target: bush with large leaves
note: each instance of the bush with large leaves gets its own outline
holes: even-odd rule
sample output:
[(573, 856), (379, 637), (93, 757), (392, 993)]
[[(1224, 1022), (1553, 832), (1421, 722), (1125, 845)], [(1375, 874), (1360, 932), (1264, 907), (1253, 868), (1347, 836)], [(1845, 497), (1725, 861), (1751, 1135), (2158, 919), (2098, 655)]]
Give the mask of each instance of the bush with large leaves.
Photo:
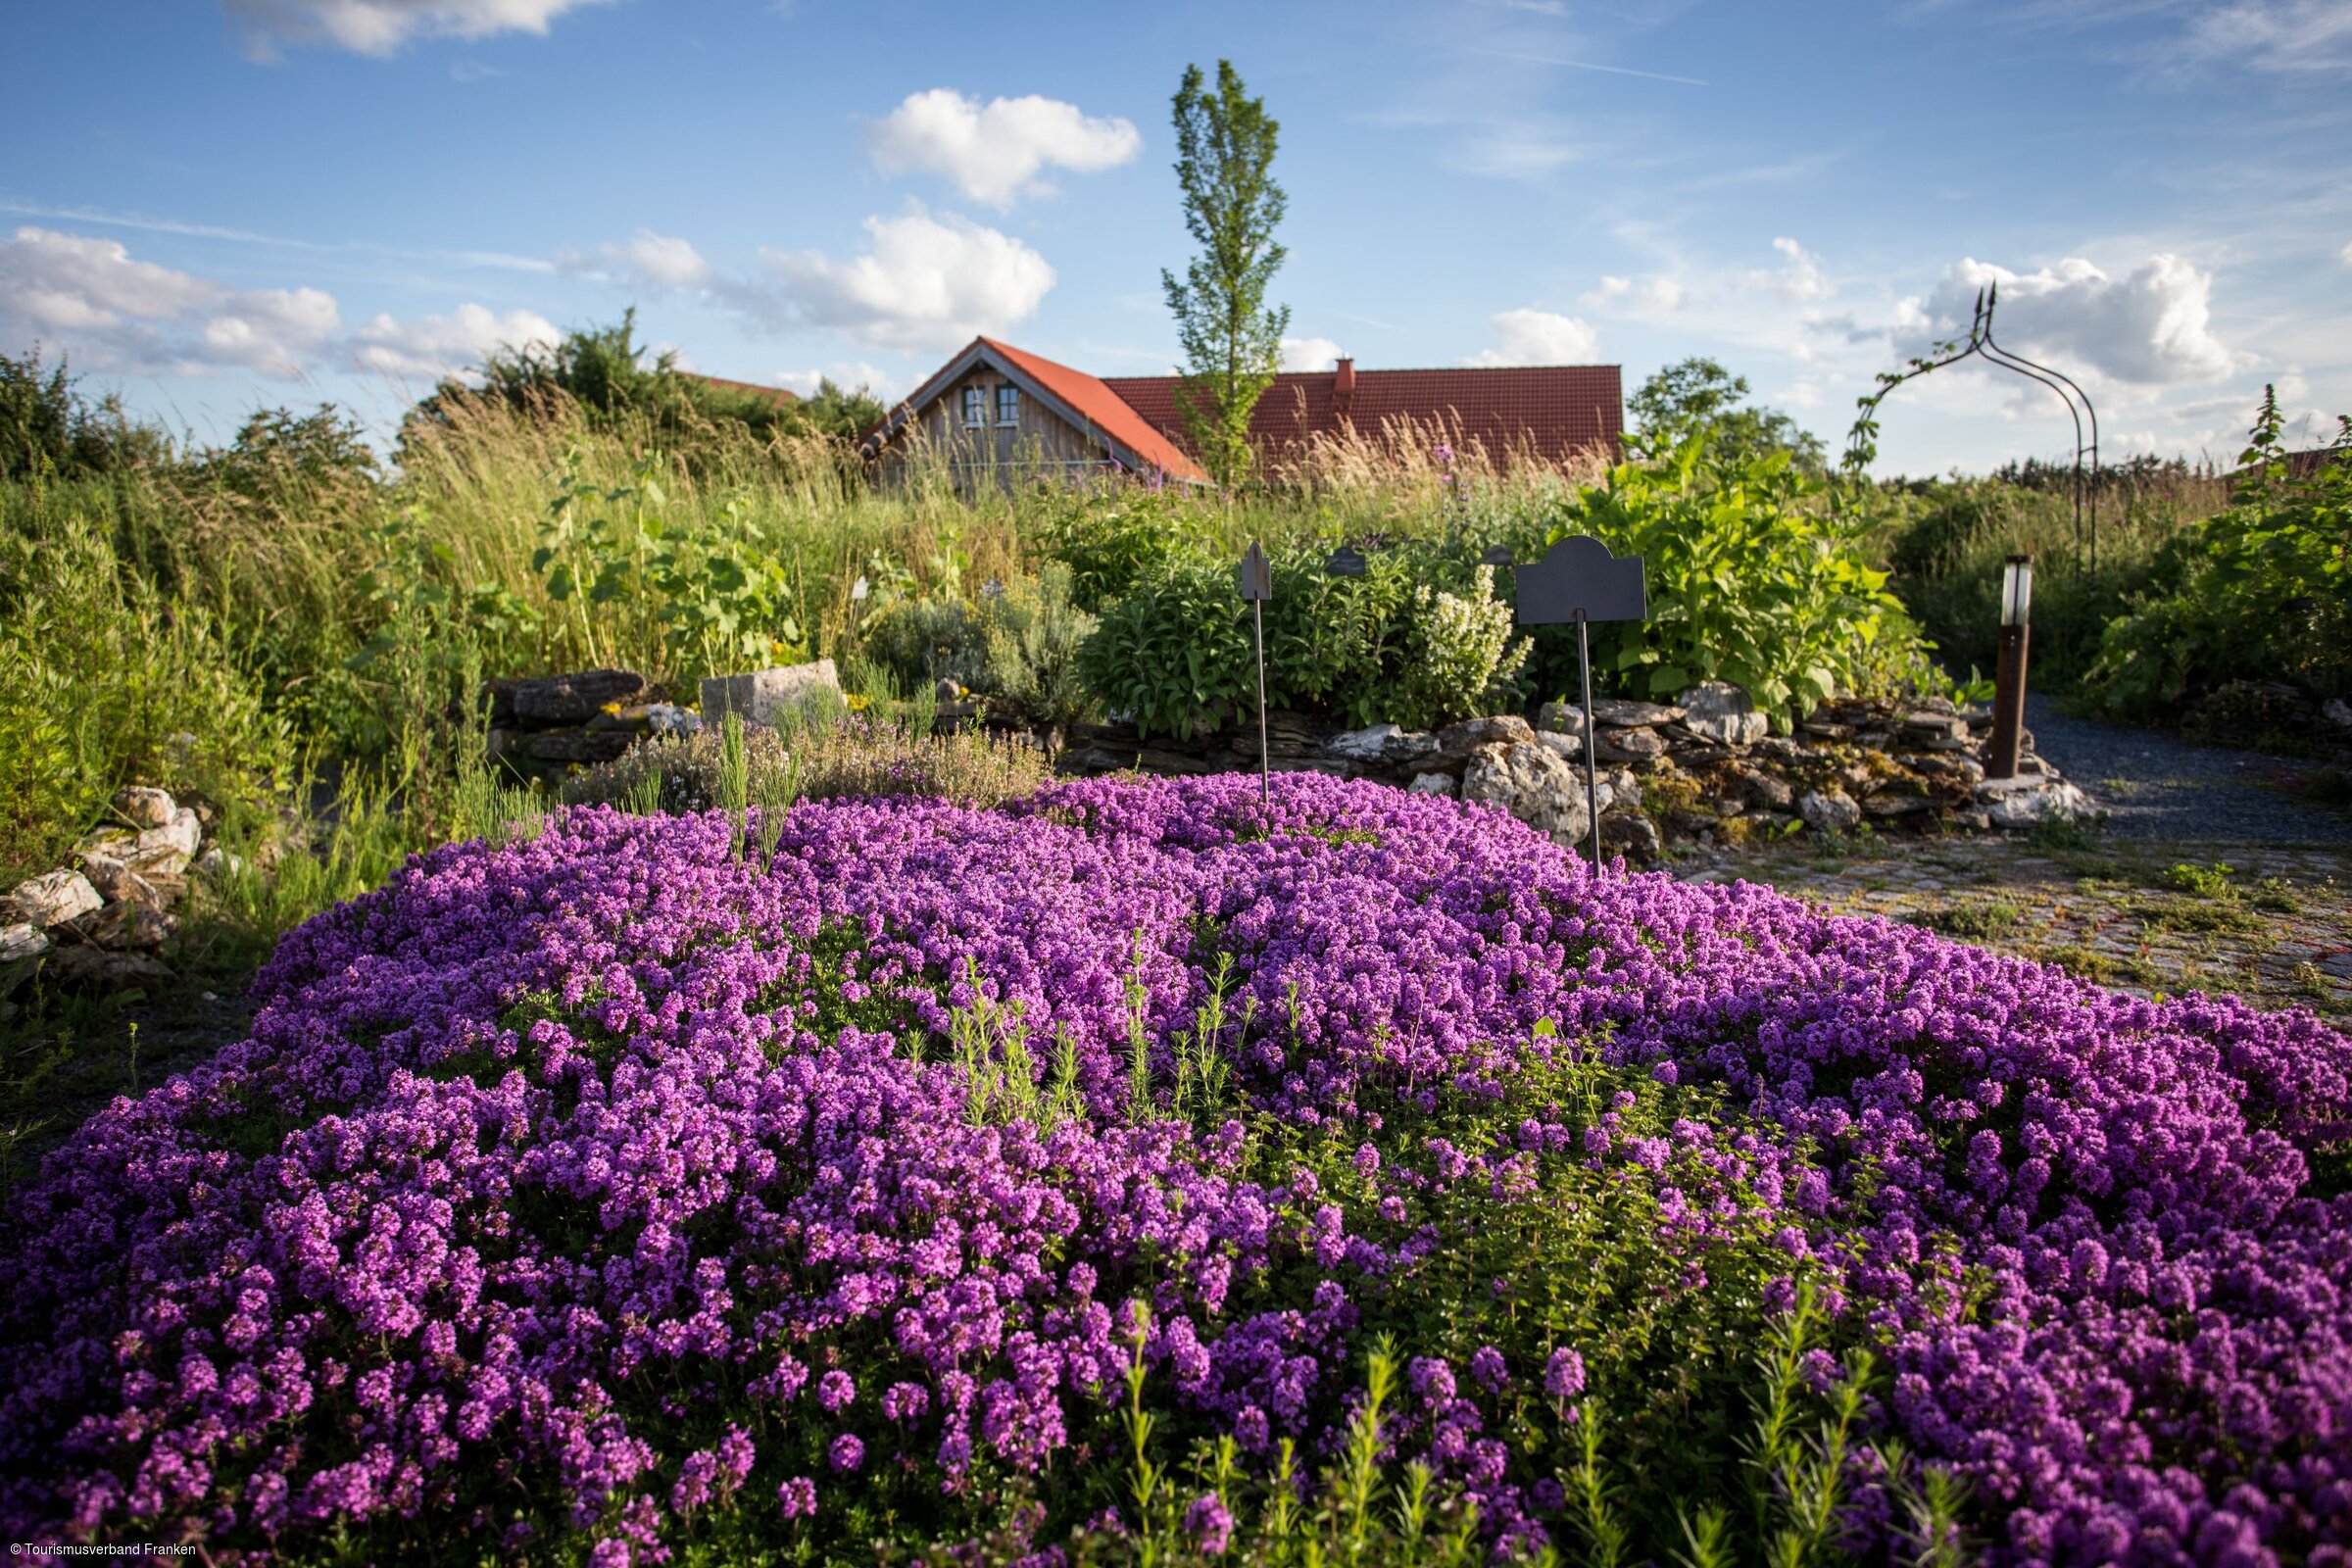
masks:
[(1645, 559), (1649, 616), (1645, 623), (1597, 623), (1593, 631), (1595, 670), (1616, 673), (1616, 687), (1630, 695), (1663, 701), (1700, 681), (1726, 680), (1746, 688), (1781, 727), (1841, 689), (1858, 689), (1886, 660), (1881, 641), (1917, 635), (1885, 586), (1886, 574), (1868, 565), (1859, 527), (1817, 502), (1823, 486), (1796, 469), (1787, 452), (1733, 458), (1715, 452), (1703, 434), (1614, 467), (1605, 484), (1551, 503), (1544, 517), (1550, 540), (1583, 533), (1598, 537), (1619, 557), (1637, 553)]
[(2233, 680), (2290, 680), (2320, 696), (2352, 695), (2352, 418), (2344, 418), (2332, 455), (2302, 476), (2294, 475), (2281, 440), (2283, 420), (2268, 388), (2230, 509), (2172, 538), (2159, 554), (2152, 573), (2157, 586), (2108, 625), (2085, 684), (2093, 701), (2119, 716), (2154, 722), (2170, 717), (2183, 700)]

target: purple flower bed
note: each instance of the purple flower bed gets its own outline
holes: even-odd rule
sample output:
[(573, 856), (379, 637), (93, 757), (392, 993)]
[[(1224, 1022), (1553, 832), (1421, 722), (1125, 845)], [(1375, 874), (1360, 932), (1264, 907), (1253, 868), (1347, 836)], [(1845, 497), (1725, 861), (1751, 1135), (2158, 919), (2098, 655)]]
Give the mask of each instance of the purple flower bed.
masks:
[[(1500, 815), (1378, 788), (1293, 776), (1261, 813), (1254, 780), (1070, 785), (990, 813), (907, 801), (797, 808), (767, 868), (735, 858), (726, 819), (574, 811), (533, 843), (445, 848), (288, 938), (263, 978), (254, 1037), (197, 1072), (93, 1117), (13, 1206), (0, 1255), (0, 1519), (13, 1539), (195, 1529), (260, 1548), (345, 1527), (593, 1534), (603, 1560), (656, 1559), (716, 1509), (799, 1530), (850, 1498), (956, 1494), (970, 1478), (1082, 1463), (1140, 1350), (1177, 1409), (1258, 1463), (1284, 1436), (1323, 1453), (1380, 1304), (1457, 1247), (1433, 1212), (1517, 1223), (1554, 1168), (1617, 1172), (1691, 1301), (1749, 1289), (1763, 1312), (1814, 1278), (1850, 1342), (1880, 1347), (1879, 1423), (1967, 1476), (2001, 1561), (2352, 1564), (2352, 1043), (2303, 1014), (2260, 1015), (2231, 1001), (2139, 1002), (1886, 922), (1828, 918), (1763, 889), (1592, 878), (1564, 853)], [(1529, 1436), (1555, 1441), (1605, 1352), (1566, 1310), (1529, 1338), (1415, 1357), (1396, 1445), (1471, 1494), (1505, 1545), (1554, 1529), (1560, 1492)], [(1592, 1054), (1660, 1096), (1719, 1094), (1726, 1116), (1637, 1125), (1640, 1096), (1521, 1115), (1521, 1093)], [(1499, 1131), (1478, 1143), (1403, 1134), (1446, 1105), (1495, 1106)], [(1278, 1153), (1303, 1142), (1359, 1152), (1316, 1170)], [(1018, 1113), (1000, 1113), (975, 1086), (995, 1072)], [(1887, 1528), (1866, 1485), (1854, 1526)], [(1152, 1042), (1140, 1110), (1132, 1041)], [(1561, 1286), (1494, 1278), (1497, 1298)], [(1210, 1496), (1195, 1533), (1228, 1528)]]

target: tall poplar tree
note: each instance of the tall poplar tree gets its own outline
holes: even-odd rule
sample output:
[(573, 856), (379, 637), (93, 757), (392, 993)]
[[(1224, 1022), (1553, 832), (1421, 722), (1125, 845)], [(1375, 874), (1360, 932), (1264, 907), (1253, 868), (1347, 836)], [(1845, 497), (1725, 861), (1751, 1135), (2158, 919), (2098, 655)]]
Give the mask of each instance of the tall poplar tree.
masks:
[(1163, 288), (1187, 362), (1178, 405), (1195, 450), (1218, 484), (1229, 486), (1248, 476), (1253, 453), (1248, 438), (1251, 411), (1273, 381), (1290, 314), (1287, 307), (1266, 308), (1266, 288), (1288, 252), (1271, 237), (1287, 207), (1287, 195), (1269, 176), (1280, 125), (1250, 96), (1230, 61), (1220, 60), (1213, 93), (1198, 66), (1188, 67), (1172, 104), (1187, 229), (1200, 248), (1181, 279), (1163, 269)]

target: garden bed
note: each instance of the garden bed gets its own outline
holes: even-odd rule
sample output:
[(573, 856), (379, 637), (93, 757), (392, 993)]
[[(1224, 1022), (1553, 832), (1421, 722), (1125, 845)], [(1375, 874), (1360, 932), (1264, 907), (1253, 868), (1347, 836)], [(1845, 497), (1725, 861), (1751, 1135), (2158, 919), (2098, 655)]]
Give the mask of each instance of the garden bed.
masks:
[[(1967, 1488), (1966, 1525), (1999, 1561), (2341, 1559), (2352, 1534), (2340, 1394), (2352, 1353), (2351, 1042), (2300, 1012), (2127, 998), (1895, 923), (1831, 918), (1762, 888), (1603, 878), (1498, 812), (1330, 778), (1285, 777), (1264, 808), (1250, 780), (1071, 783), (988, 811), (911, 801), (804, 803), (778, 821), (574, 810), (507, 843), (449, 846), (291, 935), (261, 980), (252, 1041), (91, 1120), (11, 1207), (0, 1343), (0, 1505), (12, 1539), (202, 1540), (211, 1555), (441, 1557), (488, 1539), (551, 1560), (781, 1559), (940, 1540), (1006, 1558), (1080, 1534), (1093, 1559), (1168, 1558), (1329, 1531), (1435, 1536), (1663, 1554), (1697, 1528), (1918, 1555)], [(1348, 1479), (1355, 1461), (1401, 1486), (1396, 1512)], [(1266, 1477), (1322, 1473), (1301, 1504)]]

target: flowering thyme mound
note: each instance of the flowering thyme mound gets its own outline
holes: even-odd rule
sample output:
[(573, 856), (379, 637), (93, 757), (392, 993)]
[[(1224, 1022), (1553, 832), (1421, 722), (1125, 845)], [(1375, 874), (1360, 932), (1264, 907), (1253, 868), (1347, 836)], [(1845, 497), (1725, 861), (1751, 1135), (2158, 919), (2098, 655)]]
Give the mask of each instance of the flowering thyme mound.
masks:
[[(1965, 1477), (1997, 1555), (2029, 1561), (2352, 1561), (2352, 1200), (2343, 1196), (2352, 1044), (2301, 1014), (2258, 1015), (2231, 1002), (2140, 1003), (1886, 922), (1830, 919), (1760, 888), (1604, 881), (1501, 815), (1363, 785), (1294, 776), (1261, 810), (1254, 780), (1064, 786), (989, 812), (914, 801), (804, 805), (786, 818), (771, 861), (724, 817), (571, 812), (535, 841), (447, 848), (290, 936), (262, 980), (253, 1041), (88, 1123), (12, 1208), (0, 1333), (0, 1519), (11, 1536), (171, 1534), (289, 1550), (344, 1528), (410, 1544), (489, 1527), (523, 1542), (593, 1535), (600, 1561), (661, 1557), (722, 1518), (772, 1541), (842, 1516), (951, 1528), (976, 1478), (1096, 1474), (1138, 1354), (1154, 1400), (1262, 1472), (1285, 1437), (1311, 1462), (1333, 1451), (1373, 1331), (1395, 1332), (1413, 1371), (1391, 1431), (1507, 1544), (1578, 1539), (1562, 1520), (1575, 1395), (1636, 1441), (1664, 1355), (1746, 1356), (1729, 1316), (1772, 1310), (1809, 1278), (1848, 1338), (1880, 1347), (1869, 1419)], [(1902, 1512), (1860, 1466), (1853, 1528), (1900, 1535)], [(1182, 1494), (1194, 1538), (1227, 1528), (1223, 1504)], [(1559, 1088), (1586, 1070), (1613, 1075), (1581, 1109)], [(1570, 1232), (1614, 1214), (1633, 1240)]]

